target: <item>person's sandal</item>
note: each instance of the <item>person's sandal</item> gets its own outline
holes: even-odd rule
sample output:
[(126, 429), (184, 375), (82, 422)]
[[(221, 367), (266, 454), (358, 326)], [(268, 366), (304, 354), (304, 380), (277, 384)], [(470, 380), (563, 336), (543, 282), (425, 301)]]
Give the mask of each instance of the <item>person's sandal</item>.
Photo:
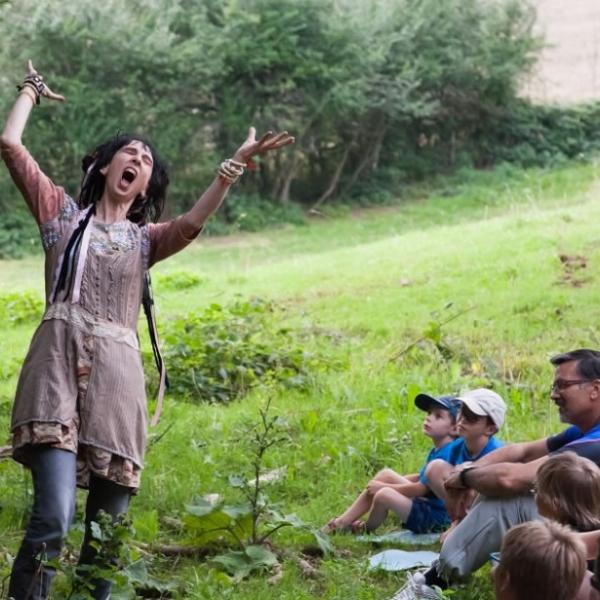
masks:
[(338, 532), (342, 531), (345, 527), (339, 523), (339, 516), (332, 519), (325, 525), (320, 529), (321, 532), (329, 535)]
[(366, 522), (367, 521), (359, 520), (355, 520), (349, 525), (349, 529), (352, 534), (362, 534), (367, 533)]

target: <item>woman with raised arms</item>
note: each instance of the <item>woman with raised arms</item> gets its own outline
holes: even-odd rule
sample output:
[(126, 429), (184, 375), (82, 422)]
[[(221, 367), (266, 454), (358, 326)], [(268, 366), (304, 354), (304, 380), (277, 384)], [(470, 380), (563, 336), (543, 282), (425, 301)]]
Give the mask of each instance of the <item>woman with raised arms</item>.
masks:
[[(254, 127), (236, 153), (220, 165), (216, 178), (189, 211), (175, 219), (156, 224), (163, 209), (169, 180), (166, 166), (150, 142), (136, 135), (120, 135), (102, 144), (82, 160), (84, 176), (77, 202), (43, 173), (20, 140), (31, 111), (42, 98), (59, 101), (65, 99), (49, 89), (30, 63), (0, 139), (2, 158), (40, 228), (45, 256), (46, 310), (35, 333), (18, 381), (11, 425), (14, 458), (31, 469), (34, 488), (34, 505), (23, 541), (13, 564), (8, 595), (16, 600), (40, 600), (48, 597), (54, 571), (44, 563), (58, 556), (74, 513), (76, 486), (88, 489), (85, 519), (86, 529), (79, 564), (92, 564), (96, 553), (91, 544), (91, 523), (102, 509), (115, 519), (127, 510), (130, 498), (139, 487), (147, 433), (147, 414), (143, 371), (136, 329), (142, 300), (152, 323), (147, 271), (154, 264), (185, 248), (198, 235), (207, 219), (219, 206), (254, 155), (276, 150), (295, 141), (286, 133), (267, 133), (257, 140)], [(157, 412), (165, 381), (164, 368), (152, 326), (151, 335), (161, 379)], [(103, 580), (94, 581), (94, 599), (106, 599), (110, 593), (110, 582)]]

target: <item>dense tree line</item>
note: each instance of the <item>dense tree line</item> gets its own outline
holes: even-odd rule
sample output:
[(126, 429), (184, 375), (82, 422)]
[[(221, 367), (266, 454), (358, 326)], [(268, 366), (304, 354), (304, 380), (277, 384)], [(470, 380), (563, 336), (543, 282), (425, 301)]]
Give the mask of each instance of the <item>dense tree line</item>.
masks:
[[(14, 84), (22, 77), (26, 60), (30, 56), (55, 90), (68, 96), (66, 104), (39, 107), (27, 132), (26, 141), (44, 168), (75, 194), (79, 181), (78, 163), (82, 155), (101, 140), (120, 131), (142, 132), (152, 138), (172, 166), (171, 206), (176, 212), (188, 206), (214, 174), (216, 165), (235, 148), (251, 123), (259, 129), (287, 129), (297, 136), (297, 144), (288, 151), (262, 163), (259, 175), (245, 180), (238, 191), (242, 195), (255, 195), (281, 206), (296, 203), (308, 207), (395, 186), (404, 181), (463, 164), (489, 165), (501, 154), (498, 143), (508, 147), (522, 141), (520, 127), (511, 140), (512, 115), (528, 109), (515, 98), (520, 78), (530, 69), (541, 42), (532, 35), (533, 12), (524, 0), (203, 0), (83, 0), (71, 4), (53, 0), (10, 0), (0, 4), (0, 103), (4, 113), (13, 101)], [(4, 173), (0, 177), (0, 209), (6, 211), (19, 202)]]

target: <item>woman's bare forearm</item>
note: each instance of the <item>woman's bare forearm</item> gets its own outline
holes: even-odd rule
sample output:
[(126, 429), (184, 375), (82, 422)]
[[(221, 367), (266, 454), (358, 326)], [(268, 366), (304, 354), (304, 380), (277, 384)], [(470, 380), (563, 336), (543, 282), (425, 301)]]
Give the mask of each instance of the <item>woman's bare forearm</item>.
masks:
[(26, 86), (19, 94), (10, 112), (5, 124), (3, 132), (0, 138), (2, 144), (8, 146), (21, 144), (22, 135), (24, 131), (30, 114), (35, 102), (35, 93)]
[(226, 196), (231, 184), (218, 175), (215, 179), (187, 213), (185, 215), (186, 221), (191, 224), (197, 229), (203, 226), (207, 219), (219, 208)]
[[(193, 206), (186, 215), (188, 221), (198, 229), (202, 226), (211, 215), (219, 208), (226, 196), (231, 184), (219, 175), (215, 179)], [(238, 150), (234, 155), (232, 160), (244, 164), (248, 161)]]

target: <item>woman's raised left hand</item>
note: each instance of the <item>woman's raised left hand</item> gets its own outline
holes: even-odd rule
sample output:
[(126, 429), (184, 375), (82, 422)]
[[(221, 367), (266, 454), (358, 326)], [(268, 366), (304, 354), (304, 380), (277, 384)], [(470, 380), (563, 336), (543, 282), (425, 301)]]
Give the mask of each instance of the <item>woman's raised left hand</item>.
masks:
[(237, 161), (247, 163), (253, 156), (260, 155), (273, 150), (277, 150), (282, 147), (291, 144), (295, 142), (295, 138), (286, 131), (276, 134), (270, 130), (259, 139), (256, 139), (256, 128), (250, 127), (246, 139), (236, 152), (233, 158)]

